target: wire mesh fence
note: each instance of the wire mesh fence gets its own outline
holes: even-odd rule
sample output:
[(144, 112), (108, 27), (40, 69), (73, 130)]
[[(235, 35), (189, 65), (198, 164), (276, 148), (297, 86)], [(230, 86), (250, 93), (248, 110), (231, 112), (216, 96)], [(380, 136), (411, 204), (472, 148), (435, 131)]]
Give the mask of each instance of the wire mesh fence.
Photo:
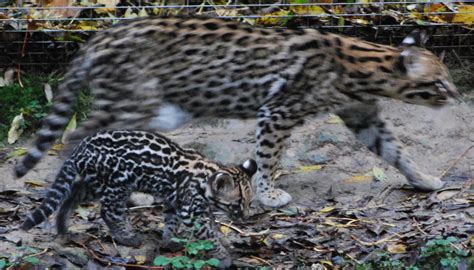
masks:
[(33, 0), (29, 3), (25, 0), (0, 0), (0, 68), (12, 67), (43, 72), (64, 67), (82, 42), (96, 32), (123, 21), (145, 16), (170, 16), (174, 15), (197, 16), (209, 16), (225, 18), (262, 27), (285, 27), (289, 28), (306, 27), (318, 28), (385, 44), (398, 44), (405, 35), (415, 28), (425, 28), (430, 36), (427, 47), (433, 50), (450, 50), (459, 58), (474, 59), (474, 0), (462, 1), (376, 1), (363, 0), (339, 1), (333, 0), (307, 1), (297, 0), (289, 1), (199, 0), (187, 0), (175, 1), (157, 0), (153, 2), (144, 0), (92, 0), (88, 1), (72, 0)]

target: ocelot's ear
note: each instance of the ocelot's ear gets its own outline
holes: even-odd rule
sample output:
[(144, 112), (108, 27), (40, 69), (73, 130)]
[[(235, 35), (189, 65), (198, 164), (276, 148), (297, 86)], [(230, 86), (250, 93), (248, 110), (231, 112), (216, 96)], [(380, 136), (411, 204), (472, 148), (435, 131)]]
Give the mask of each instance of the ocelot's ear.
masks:
[(234, 181), (234, 180), (231, 175), (224, 173), (220, 172), (220, 173), (213, 174), (209, 180), (210, 187), (211, 186), (212, 193), (218, 196), (222, 196), (230, 192), (235, 188)]
[(426, 42), (429, 38), (425, 30), (421, 30), (417, 29), (418, 30), (413, 30), (410, 34), (405, 37), (400, 45), (401, 48), (413, 46), (424, 47)]
[(249, 159), (240, 165), (240, 169), (244, 172), (250, 177), (251, 177), (256, 173), (257, 169), (257, 165), (256, 161), (252, 159)]

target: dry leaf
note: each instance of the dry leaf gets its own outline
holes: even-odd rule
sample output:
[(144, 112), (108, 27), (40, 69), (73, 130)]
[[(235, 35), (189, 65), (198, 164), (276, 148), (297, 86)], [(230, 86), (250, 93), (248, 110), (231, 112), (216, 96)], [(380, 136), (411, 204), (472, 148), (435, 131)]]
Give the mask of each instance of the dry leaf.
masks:
[(455, 23), (463, 23), (469, 25), (474, 24), (474, 5), (463, 5), (465, 6), (460, 6), (458, 9), (458, 13), (464, 13), (462, 14), (455, 14), (455, 15), (452, 22)]
[(13, 84), (14, 82), (15, 69), (9, 68), (4, 74), (4, 78), (3, 82), (5, 86)]
[(344, 184), (352, 183), (363, 182), (372, 180), (372, 177), (367, 175), (355, 175), (343, 181)]
[(330, 212), (334, 210), (336, 208), (332, 206), (327, 206), (329, 207), (325, 207), (320, 210), (319, 209), (319, 214), (322, 214)]
[(145, 263), (146, 261), (146, 256), (140, 255), (135, 255), (134, 257), (136, 261), (136, 264), (141, 265)]
[(231, 231), (231, 229), (227, 226), (222, 225), (221, 227), (220, 225), (220, 230), (226, 237)]
[(69, 122), (67, 126), (61, 139), (61, 143), (62, 141), (63, 145), (66, 141), (67, 135), (71, 133), (72, 131), (76, 129), (77, 124), (76, 117), (76, 113), (74, 113)]
[(331, 114), (329, 119), (326, 121), (325, 122), (329, 124), (339, 124), (344, 123), (342, 119), (338, 116), (334, 114)]
[(15, 116), (13, 120), (12, 121), (8, 134), (8, 143), (11, 144), (15, 143), (19, 138), (21, 135), (23, 131), (21, 127), (24, 121), (23, 115), (21, 112), (19, 115)]
[(49, 83), (45, 83), (44, 87), (44, 91), (47, 101), (50, 102), (52, 101), (53, 97), (52, 89)]
[(34, 180), (27, 180), (23, 183), (30, 185), (34, 187), (44, 187), (45, 183), (44, 181)]
[(300, 166), (298, 170), (297, 169), (296, 173), (307, 172), (316, 171), (321, 170), (322, 166), (323, 165), (312, 165), (308, 166)]
[(385, 173), (384, 170), (378, 167), (373, 167), (373, 173), (375, 180), (377, 180), (383, 182), (387, 182), (388, 180), (388, 178)]
[(286, 235), (278, 233), (274, 233), (276, 234), (272, 234), (271, 237), (276, 240), (281, 239), (286, 237)]
[(15, 148), (15, 150), (11, 152), (7, 155), (6, 159), (9, 159), (15, 157), (21, 156), (27, 153), (27, 149), (23, 147), (18, 147), (20, 148)]
[(392, 244), (394, 245), (390, 245), (387, 247), (387, 251), (392, 254), (399, 254), (406, 253), (406, 246), (402, 244)]

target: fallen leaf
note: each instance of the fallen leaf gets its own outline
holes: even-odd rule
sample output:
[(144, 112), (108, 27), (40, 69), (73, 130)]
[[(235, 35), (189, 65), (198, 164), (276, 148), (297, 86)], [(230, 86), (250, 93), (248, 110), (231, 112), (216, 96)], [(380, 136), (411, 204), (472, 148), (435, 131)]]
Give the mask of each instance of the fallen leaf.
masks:
[(380, 168), (375, 166), (372, 171), (373, 171), (373, 173), (375, 180), (383, 182), (387, 182), (388, 180), (388, 178), (385, 173), (383, 169)]
[(286, 237), (286, 235), (278, 233), (274, 233), (276, 234), (272, 234), (271, 237), (276, 240), (281, 239)]
[(342, 119), (338, 116), (334, 114), (331, 114), (330, 117), (331, 118), (327, 120), (326, 123), (331, 124), (339, 124), (344, 123)]
[(394, 245), (390, 245), (387, 247), (387, 251), (392, 254), (401, 254), (406, 253), (406, 246), (402, 244), (392, 244)]
[(343, 181), (344, 184), (355, 183), (359, 182), (363, 182), (372, 180), (372, 177), (367, 175), (355, 175)]
[(141, 265), (145, 263), (146, 261), (146, 256), (140, 255), (135, 255), (134, 257), (136, 261), (136, 264)]
[(452, 22), (455, 23), (463, 23), (469, 25), (473, 24), (474, 22), (474, 5), (463, 5), (465, 6), (460, 6), (458, 9), (458, 13), (463, 13), (461, 14), (455, 14), (455, 15)]
[(323, 165), (312, 165), (308, 166), (300, 166), (298, 170), (296, 170), (296, 173), (307, 172), (316, 171), (321, 170), (322, 166)]
[(55, 144), (50, 148), (55, 151), (60, 151), (64, 146), (64, 144), (60, 143), (56, 144)]
[(19, 148), (15, 148), (15, 150), (11, 152), (7, 155), (6, 159), (8, 159), (24, 155), (27, 153), (27, 149), (23, 147), (17, 147)]
[(24, 183), (34, 187), (44, 187), (45, 183), (44, 181), (36, 180), (26, 180)]
[(24, 118), (22, 113), (18, 114), (20, 115), (15, 116), (11, 123), (10, 130), (9, 128), (8, 135), (8, 140), (7, 140), (9, 144), (12, 144), (16, 142), (22, 134), (23, 130), (21, 127), (24, 122)]
[(88, 220), (88, 218), (90, 211), (87, 209), (83, 207), (78, 207), (75, 211), (77, 212), (80, 217), (84, 220)]
[(46, 83), (44, 86), (44, 90), (46, 98), (48, 102), (51, 102), (53, 97), (52, 89), (49, 83)]
[(67, 126), (61, 139), (61, 143), (62, 141), (63, 145), (66, 141), (67, 135), (71, 133), (72, 131), (76, 129), (77, 124), (76, 117), (76, 113), (74, 113), (69, 122)]
[(3, 82), (5, 86), (13, 84), (14, 82), (15, 69), (11, 68), (8, 68), (4, 74), (4, 78)]
[(332, 206), (328, 206), (326, 207), (325, 207), (320, 210), (319, 209), (319, 214), (322, 214), (330, 212), (334, 210), (336, 208)]
[(231, 229), (227, 226), (222, 225), (221, 227), (220, 225), (220, 230), (226, 237), (231, 231)]

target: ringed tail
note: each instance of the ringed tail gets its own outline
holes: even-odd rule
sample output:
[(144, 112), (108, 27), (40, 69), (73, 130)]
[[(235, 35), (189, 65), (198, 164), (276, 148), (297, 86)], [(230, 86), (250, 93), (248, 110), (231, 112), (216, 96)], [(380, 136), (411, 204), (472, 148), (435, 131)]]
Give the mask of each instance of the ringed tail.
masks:
[(22, 177), (40, 161), (46, 151), (50, 149), (53, 143), (62, 135), (67, 124), (73, 112), (73, 107), (81, 90), (85, 89), (86, 83), (86, 79), (88, 75), (88, 64), (79, 57), (71, 63), (71, 68), (66, 74), (64, 80), (60, 85), (58, 89), (58, 94), (55, 98), (53, 106), (48, 116), (43, 121), (42, 128), (37, 134), (37, 136), (32, 146), (27, 153), (15, 167), (15, 174), (16, 178)]
[(22, 230), (27, 231), (46, 220), (58, 207), (64, 200), (64, 198), (68, 197), (71, 191), (71, 188), (76, 176), (77, 172), (76, 168), (70, 160), (65, 162), (65, 163), (58, 174), (55, 181), (52, 186), (47, 193), (41, 205), (37, 208), (30, 214), (26, 218), (20, 227)]

